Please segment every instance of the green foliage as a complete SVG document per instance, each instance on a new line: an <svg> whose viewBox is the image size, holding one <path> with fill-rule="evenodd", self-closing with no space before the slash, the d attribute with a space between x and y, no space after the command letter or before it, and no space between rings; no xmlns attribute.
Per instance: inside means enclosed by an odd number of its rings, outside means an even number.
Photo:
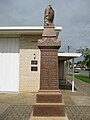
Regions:
<svg viewBox="0 0 90 120"><path fill-rule="evenodd" d="M89 68L87 69L89 72L89 79L90 77L90 54L89 54L85 56L85 58L86 66Z"/></svg>
<svg viewBox="0 0 90 120"><path fill-rule="evenodd" d="M85 56L89 54L90 54L90 49L88 48L83 48L81 47L77 50L75 51L78 53L82 53L83 56Z"/></svg>
<svg viewBox="0 0 90 120"><path fill-rule="evenodd" d="M83 48L85 49L81 48L77 50L77 52L81 52L84 58L84 60L82 61L80 61L76 64L79 65L77 64L86 65L89 69L90 67L90 49L88 48Z"/></svg>
<svg viewBox="0 0 90 120"><path fill-rule="evenodd" d="M74 76L78 79L79 79L85 82L90 84L90 78L86 76L79 74L75 74ZM72 74L68 74L71 76L72 76Z"/></svg>
<svg viewBox="0 0 90 120"><path fill-rule="evenodd" d="M81 61L79 61L78 60L77 65L82 64L80 65L85 65L85 60Z"/></svg>
<svg viewBox="0 0 90 120"><path fill-rule="evenodd" d="M89 69L90 67L90 54L87 54L85 57L85 61L87 66L88 66Z"/></svg>
<svg viewBox="0 0 90 120"><path fill-rule="evenodd" d="M71 66L72 64L69 60L69 66L70 68L70 64ZM66 68L68 65L68 60L66 63Z"/></svg>

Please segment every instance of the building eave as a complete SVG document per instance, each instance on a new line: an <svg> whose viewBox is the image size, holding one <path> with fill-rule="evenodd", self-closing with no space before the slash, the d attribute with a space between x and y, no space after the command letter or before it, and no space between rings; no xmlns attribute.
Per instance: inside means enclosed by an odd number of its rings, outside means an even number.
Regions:
<svg viewBox="0 0 90 120"><path fill-rule="evenodd" d="M25 34L32 35L36 35L34 34L38 35L36 34L41 35L42 35L42 34L44 27L42 26L2 26L4 27L0 27L0 35L13 35L11 34L16 35L14 34L19 35ZM58 37L60 31L62 31L62 27L56 26L55 29L57 37Z"/></svg>
<svg viewBox="0 0 90 120"><path fill-rule="evenodd" d="M58 57L60 61L61 60L65 61L73 58L77 58L81 56L83 54L79 53L58 53Z"/></svg>

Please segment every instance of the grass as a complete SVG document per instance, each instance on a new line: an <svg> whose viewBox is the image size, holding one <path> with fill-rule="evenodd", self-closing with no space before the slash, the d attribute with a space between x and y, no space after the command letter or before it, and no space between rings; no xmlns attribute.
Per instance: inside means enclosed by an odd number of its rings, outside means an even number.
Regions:
<svg viewBox="0 0 90 120"><path fill-rule="evenodd" d="M76 78L81 80L85 82L90 84L90 78L87 76L86 76L79 74L74 74L74 75ZM67 74L71 76L73 75L71 74Z"/></svg>

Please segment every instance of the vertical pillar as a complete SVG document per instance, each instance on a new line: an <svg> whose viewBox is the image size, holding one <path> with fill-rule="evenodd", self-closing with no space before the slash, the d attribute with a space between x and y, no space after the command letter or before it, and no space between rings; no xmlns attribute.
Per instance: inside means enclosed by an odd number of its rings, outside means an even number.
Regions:
<svg viewBox="0 0 90 120"><path fill-rule="evenodd" d="M59 42L56 38L56 35L54 26L45 26L44 29L42 37L43 38L38 41L38 46L41 52L41 63L40 80L40 89L36 96L36 102L33 106L33 116L51 117L51 116L55 117L56 116L61 117L65 117L65 106L63 102L62 104L62 95L59 89L58 71L58 49L60 46L60 40Z"/></svg>
<svg viewBox="0 0 90 120"><path fill-rule="evenodd" d="M73 65L72 72L72 92L74 92L74 57L72 60L72 67Z"/></svg>

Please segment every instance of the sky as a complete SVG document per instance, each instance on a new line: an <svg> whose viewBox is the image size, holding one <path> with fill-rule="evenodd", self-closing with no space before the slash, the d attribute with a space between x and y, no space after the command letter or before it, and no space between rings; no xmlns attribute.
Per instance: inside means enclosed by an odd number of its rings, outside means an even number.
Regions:
<svg viewBox="0 0 90 120"><path fill-rule="evenodd" d="M0 0L0 26L43 26L44 20L43 21L44 15L44 11L46 7L50 4L51 4L55 12L54 25L57 26L62 26L62 31L59 35L59 39L61 40L61 46L60 51L67 52L68 50L68 46L70 46L70 52L77 52L75 51L81 47L84 48L88 47L89 49L90 47L90 0Z"/></svg>

